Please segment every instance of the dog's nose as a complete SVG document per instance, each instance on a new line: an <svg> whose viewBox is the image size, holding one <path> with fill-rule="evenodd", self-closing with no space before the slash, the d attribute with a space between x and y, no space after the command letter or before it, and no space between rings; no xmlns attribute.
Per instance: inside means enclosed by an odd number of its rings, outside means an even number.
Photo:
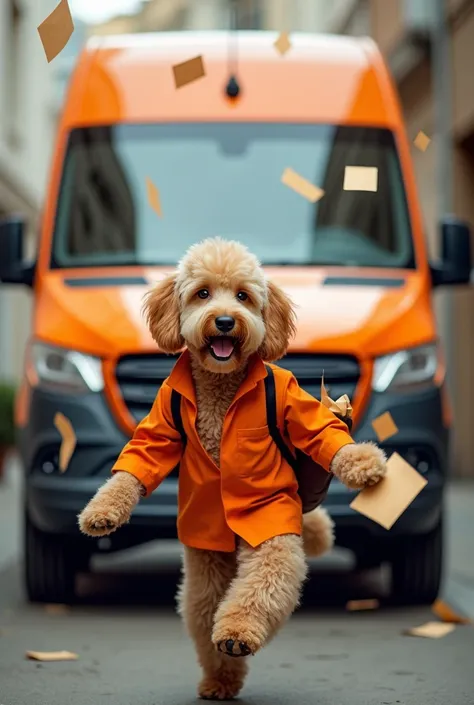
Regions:
<svg viewBox="0 0 474 705"><path fill-rule="evenodd" d="M235 325L235 321L233 317L229 316L218 316L215 320L215 324L218 330L223 333L229 333L233 329Z"/></svg>

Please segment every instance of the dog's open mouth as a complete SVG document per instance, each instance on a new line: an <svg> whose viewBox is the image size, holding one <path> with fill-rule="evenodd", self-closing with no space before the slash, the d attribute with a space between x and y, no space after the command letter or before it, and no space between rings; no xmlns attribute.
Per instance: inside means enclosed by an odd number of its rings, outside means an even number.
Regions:
<svg viewBox="0 0 474 705"><path fill-rule="evenodd" d="M225 361L230 359L235 350L237 343L236 338L225 336L217 336L209 339L208 348L211 355L218 361Z"/></svg>

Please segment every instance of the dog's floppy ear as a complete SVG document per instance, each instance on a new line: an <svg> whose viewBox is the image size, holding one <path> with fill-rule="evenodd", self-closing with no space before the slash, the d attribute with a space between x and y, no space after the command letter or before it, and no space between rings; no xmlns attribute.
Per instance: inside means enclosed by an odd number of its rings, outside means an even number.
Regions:
<svg viewBox="0 0 474 705"><path fill-rule="evenodd" d="M266 330L264 340L258 352L262 359L269 362L278 360L284 356L291 338L293 337L296 331L296 316L293 304L287 295L276 285L269 281L267 284L268 301L263 310L263 316Z"/></svg>
<svg viewBox="0 0 474 705"><path fill-rule="evenodd" d="M145 297L143 311L151 334L160 349L165 353L170 354L178 352L185 346L185 342L180 332L180 316L178 296L175 289L176 275L172 274L166 277L153 288Z"/></svg>

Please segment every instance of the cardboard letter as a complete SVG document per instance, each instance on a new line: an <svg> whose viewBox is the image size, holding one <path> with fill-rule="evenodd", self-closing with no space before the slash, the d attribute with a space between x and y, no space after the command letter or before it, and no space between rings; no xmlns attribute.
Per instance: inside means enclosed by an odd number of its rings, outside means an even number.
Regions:
<svg viewBox="0 0 474 705"><path fill-rule="evenodd" d="M346 166L345 171L343 189L350 191L365 191L376 192L378 187L378 169L374 167Z"/></svg>
<svg viewBox="0 0 474 705"><path fill-rule="evenodd" d="M385 413L378 417L372 421L372 425L373 429L377 436L379 442L382 442L393 436L398 433L398 429L389 411Z"/></svg>
<svg viewBox="0 0 474 705"><path fill-rule="evenodd" d="M276 49L282 56L289 51L291 47L291 43L287 32L282 32L274 43Z"/></svg>
<svg viewBox="0 0 474 705"><path fill-rule="evenodd" d="M420 131L414 140L414 144L420 151L425 152L430 144L431 140L423 131Z"/></svg>
<svg viewBox="0 0 474 705"><path fill-rule="evenodd" d="M157 188L149 177L146 177L146 184L147 190L148 202L151 208L156 212L159 217L162 217L162 213L159 192Z"/></svg>
<svg viewBox="0 0 474 705"><path fill-rule="evenodd" d="M62 443L60 448L59 461L59 467L61 474L66 471L76 446L76 436L71 423L61 412L57 412L54 418L54 423L62 438Z"/></svg>
<svg viewBox="0 0 474 705"><path fill-rule="evenodd" d="M50 652L28 651L27 650L26 655L28 659L40 661L59 661L76 660L78 659L78 655L74 653L66 651Z"/></svg>
<svg viewBox="0 0 474 705"><path fill-rule="evenodd" d="M205 70L203 61L203 57L200 55L181 63L174 65L173 69L175 84L177 89L195 81L205 76Z"/></svg>
<svg viewBox="0 0 474 705"><path fill-rule="evenodd" d="M365 599L361 600L351 600L347 602L346 607L347 611L359 611L374 610L379 608L379 600L375 599Z"/></svg>
<svg viewBox="0 0 474 705"><path fill-rule="evenodd" d="M69 7L68 0L60 0L59 4L41 24L37 28L46 56L48 64L62 51L68 42L74 30L74 25Z"/></svg>
<svg viewBox="0 0 474 705"><path fill-rule="evenodd" d="M281 177L281 182L311 202L317 202L323 197L324 191L310 182L292 169L290 168L286 168Z"/></svg>
<svg viewBox="0 0 474 705"><path fill-rule="evenodd" d="M436 639L441 638L452 632L455 628L454 624L439 622L429 622L420 626L409 629L404 632L405 635Z"/></svg>
<svg viewBox="0 0 474 705"><path fill-rule="evenodd" d="M397 453L393 453L387 463L387 474L378 484L366 488L360 492L350 505L356 511L389 530L401 515L426 485L428 481L423 477Z"/></svg>

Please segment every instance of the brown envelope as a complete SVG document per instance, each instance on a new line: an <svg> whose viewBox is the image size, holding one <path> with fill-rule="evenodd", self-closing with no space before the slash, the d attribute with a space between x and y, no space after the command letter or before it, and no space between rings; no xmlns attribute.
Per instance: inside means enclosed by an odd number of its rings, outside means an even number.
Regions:
<svg viewBox="0 0 474 705"><path fill-rule="evenodd" d="M59 461L59 468L62 473L66 471L76 446L76 436L71 423L61 412L57 412L54 418L54 424L61 435L62 439L62 443L60 448Z"/></svg>
<svg viewBox="0 0 474 705"><path fill-rule="evenodd" d="M173 69L175 85L177 89L189 84L205 76L205 69L202 55L200 55L181 63L174 65Z"/></svg>
<svg viewBox="0 0 474 705"><path fill-rule="evenodd" d="M68 42L74 30L74 25L69 7L68 0L61 0L56 7L44 21L37 28L46 56L48 63L52 61L64 48Z"/></svg>
<svg viewBox="0 0 474 705"><path fill-rule="evenodd" d="M284 171L281 177L281 182L311 202L317 202L323 197L324 191L310 182L288 166Z"/></svg>
<svg viewBox="0 0 474 705"><path fill-rule="evenodd" d="M356 511L389 530L401 515L426 485L428 481L423 477L397 453L393 453L387 462L387 474L377 485L366 488L360 492L350 505Z"/></svg>
<svg viewBox="0 0 474 705"><path fill-rule="evenodd" d="M162 217L161 203L158 189L150 178L146 176L146 182L148 202L151 208L156 212L159 217Z"/></svg>
<svg viewBox="0 0 474 705"><path fill-rule="evenodd" d="M393 436L398 433L398 429L389 411L385 413L378 417L372 421L372 427L377 436L379 442L382 442Z"/></svg>

